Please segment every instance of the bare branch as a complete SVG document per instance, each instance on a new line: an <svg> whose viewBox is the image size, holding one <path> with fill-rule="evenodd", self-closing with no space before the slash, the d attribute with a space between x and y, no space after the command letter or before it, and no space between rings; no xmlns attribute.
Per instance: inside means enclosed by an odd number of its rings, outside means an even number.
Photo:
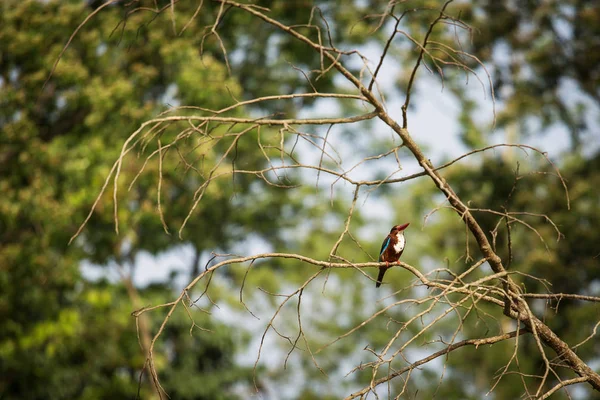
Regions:
<svg viewBox="0 0 600 400"><path fill-rule="evenodd" d="M477 348L482 345L490 345L502 341L507 340L522 334L527 333L523 330L519 331L521 332L515 331L505 334L487 338L473 339L464 340L447 346L446 348L430 355L395 372L374 382L373 386L365 387L365 388L346 397L346 400L362 397L371 391L374 387L412 370L437 358L465 346L474 346Z"/></svg>
<svg viewBox="0 0 600 400"><path fill-rule="evenodd" d="M550 390L542 395L539 400L541 400L545 399L549 397L557 391L569 385L571 385L585 382L589 380L589 377L577 377L579 378L568 379L570 380L563 381L556 385Z"/></svg>
<svg viewBox="0 0 600 400"><path fill-rule="evenodd" d="M402 107L403 124L402 128L407 129L408 125L407 110L410 103L410 99L413 85L416 73L420 65L428 43L428 40L434 28L441 19L444 18L444 12L447 7L453 0L447 0L442 7L438 17L431 23L427 32L423 40L423 44L420 46L421 48L408 82L406 90L406 95L405 102Z"/></svg>
<svg viewBox="0 0 600 400"><path fill-rule="evenodd" d="M570 300L600 302L599 297L565 293L553 294L527 293L512 279L516 276L532 279L548 288L545 280L517 271L508 271L496 248L496 237L503 221L508 233L509 265L518 244L511 236L511 224L518 223L532 230L545 243L542 234L529 222L529 217L542 218L552 226L560 240L563 233L548 215L526 211L509 211L508 204L520 178L517 170L513 187L500 211L484 208L474 208L460 198L440 172L468 156L501 147L513 147L541 154L555 171L538 173L557 176L564 189L568 209L571 202L565 180L545 152L527 145L497 144L468 152L436 168L413 139L408 129L408 110L420 65L439 74L444 85L444 67L449 66L477 78L486 93L486 84L490 86L495 118L495 100L491 76L478 58L463 51L456 31L461 28L471 32L470 27L445 13L452 0L445 1L423 37L416 39L400 29L403 18L417 8L395 15L396 1L389 1L384 13L363 17L378 19L376 32L389 20L394 30L386 37L376 69L372 72L367 59L357 50L344 51L335 47L330 25L319 8L312 8L308 23L287 25L271 17L266 8L229 0L214 0L217 5L215 18L206 26L200 47L202 52L205 39L214 36L230 73L228 52L218 30L227 12L243 12L264 22L304 44L318 54L319 66L314 70L289 64L290 68L302 73L314 92L276 95L240 101L230 92L235 103L219 110L186 106L172 108L145 122L127 138L87 216L71 240L82 232L112 179L115 232L119 233L118 206L119 181L125 157L136 147L143 153L156 143L133 178L130 189L154 156L158 157L157 209L164 231L168 230L162 207L163 163L169 151L175 148L181 168L201 178L195 191L192 204L179 229L179 237L212 183L219 179L233 178L243 174L263 184L282 189L295 187L287 176L297 170L316 171L317 190L322 173L331 179L331 200L337 182L350 184L353 195L343 226L325 261L298 254L276 252L243 256L219 255L219 261L197 274L173 301L164 304L144 307L132 313L137 318L147 312L167 307L167 313L147 348L146 362L157 392L163 396L153 355L154 346L180 303L192 324L190 330L197 327L190 309L203 297L217 307L209 292L214 272L225 266L249 262L240 287L239 302L254 316L244 301L243 292L250 269L258 266L257 260L286 259L311 265L317 268L301 285L287 294L272 293L258 288L279 302L263 331L254 368L256 373L268 332L276 333L289 347L283 366L297 349L309 354L315 367L325 374L314 356L380 317L387 317L391 333L381 351L369 347L365 348L372 360L353 369L372 368L370 385L347 398L363 397L397 377L403 380L402 396L407 389L410 376L416 368L464 346L491 345L515 337L514 353L496 375L490 394L506 374L516 373L521 377L526 395L544 399L567 385L585 382L600 391L600 375L589 367L573 350L595 337L599 322L588 337L573 348L554 333L546 323L534 314L526 299ZM326 344L313 352L305 330L307 324L301 313L306 289L326 270L325 284L333 268L351 268L372 281L363 268L376 268L386 264L377 262L354 263L353 257L337 253L346 236L369 257L368 253L349 230L362 185L368 187L367 195L385 185L409 181L426 175L446 199L424 219L442 207L452 209L463 224L467 242L465 261L478 260L462 273L451 271L449 265L425 272L403 262L397 264L414 277L382 307L335 338L327 338ZM368 156L348 167L343 165L331 133L333 125L356 123L376 118L388 126L401 140L401 144ZM337 118L289 118L276 114L259 117L239 117L244 107L272 101L327 98L359 100L366 114ZM395 42L401 39L413 46L418 53L407 84L401 125L387 112L384 97L377 80L384 62ZM452 320L450 336L433 341L446 347L416 362L408 362L407 350L419 341L429 340L426 334L433 331L442 320ZM457 342L469 318L474 318L488 326L499 325L504 314L518 325L511 333ZM537 356L544 360L544 371L533 375L520 370L518 353L519 335L532 334ZM332 69L354 87L355 94L319 93L313 83ZM257 134L256 150L261 167L243 167L236 165L238 146L251 132ZM396 162L383 179L359 179L355 177L370 161L386 159L392 161ZM278 318L297 296L294 334L280 328ZM421 172L395 178L404 163L401 147L405 147L422 168ZM479 221L477 212L499 216L490 242ZM455 32L456 47L431 38L438 24ZM302 162L295 152L297 144L317 150L319 160L310 165ZM110 1L88 16L72 35L52 69L51 76L72 39L88 20L114 0ZM400 306L413 308L404 322L388 311ZM558 365L580 375L576 379L561 380ZM175 31L175 0L154 13L170 10L172 27ZM197 300L191 302L190 293L202 281L203 288ZM469 65L475 64L482 67L488 79L483 81ZM184 32L199 13L203 4L202 0L180 33ZM560 383L544 394L544 386L552 376ZM470 235L476 240L480 255L475 255L469 247ZM362 62L362 68L344 64L349 56ZM538 386L529 393L525 378L535 379ZM325 133L303 132L316 126L329 127ZM552 348L557 358L549 361L545 348ZM399 370L395 365L403 360L409 364ZM163 144L166 132L176 137ZM446 375L445 363L437 388ZM485 264L490 265L492 273L480 267ZM386 376L378 379L378 371L386 371ZM399 300L394 299L401 293L410 293ZM492 305L493 313L481 303ZM412 293L421 293L420 297L411 297Z"/></svg>

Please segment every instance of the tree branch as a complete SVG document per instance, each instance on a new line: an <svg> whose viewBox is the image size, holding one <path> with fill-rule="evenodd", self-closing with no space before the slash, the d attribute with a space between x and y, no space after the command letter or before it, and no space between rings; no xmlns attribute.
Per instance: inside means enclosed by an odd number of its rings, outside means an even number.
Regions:
<svg viewBox="0 0 600 400"><path fill-rule="evenodd" d="M364 396L369 392L373 390L373 387L377 386L405 373L410 371L439 357L450 353L455 350L465 346L474 346L477 348L482 345L492 344L512 338L528 332L522 329L519 331L515 331L501 335L487 338L471 339L464 340L447 346L446 348L430 355L403 368L375 381L373 385L368 386L357 392L353 393L345 399L348 400Z"/></svg>

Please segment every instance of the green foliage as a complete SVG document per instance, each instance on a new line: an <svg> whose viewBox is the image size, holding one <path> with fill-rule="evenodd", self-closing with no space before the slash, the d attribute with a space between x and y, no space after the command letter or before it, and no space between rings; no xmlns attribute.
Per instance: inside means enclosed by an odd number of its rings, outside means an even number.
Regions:
<svg viewBox="0 0 600 400"><path fill-rule="evenodd" d="M195 202L194 194L243 128L214 128L210 142L191 135L174 146L160 149L190 127L190 121L174 121L154 137L147 136L125 157L117 184L119 235L115 234L111 181L83 232L70 246L66 245L91 208L126 139L144 122L175 106L178 115L196 115L254 97L314 90L301 72L321 69L320 53L244 13L228 8L219 20L219 37L209 31L220 9L210 1L194 19L197 3L176 2L176 12L151 13L134 2L107 7L88 21L61 55L64 45L81 21L103 2L7 0L0 7L0 318L0 398L135 398L143 360L131 311L139 307L121 282L88 282L78 269L84 259L111 268L131 266L139 253L160 254L182 244L176 234ZM574 150L580 150L589 130L586 114L597 102L597 61L598 12L591 2L520 2L518 9L495 1L453 3L446 13L468 22L476 33L471 42L451 24L437 26L429 38L436 43L457 43L491 67L494 88L501 105L497 126L502 129L525 129L533 118L545 129L556 122L569 127ZM563 188L548 167L535 162L517 174L514 160L490 157L475 166L451 167L446 177L471 207L495 210L529 210L550 216L566 237L555 243L555 228L541 217L524 216L539 232L511 223L512 251L508 251L508 231L498 214L476 213L487 233L499 226L494 245L511 270L547 278L555 292L597 294L598 186L599 155L585 159L577 153L560 163L571 192L572 209L566 212ZM311 186L282 190L232 168L254 169L268 165L265 154L276 160L280 135L275 129L245 132L215 172L229 177L212 182L181 235L198 255L234 251L249 236L277 249L326 260L343 227L349 203ZM355 365L373 360L363 350L367 345L378 351L418 307L394 307L346 339L331 343L389 303L374 301L373 284L353 269L327 271L307 289L302 304L290 302L276 325L282 331L295 336L300 318L311 349L330 346L314 358L330 376L343 376ZM178 308L157 345L155 356L163 388L175 399L234 399L251 385L252 372L236 364L235 355L249 338L195 308L192 315L202 329L192 328L187 312ZM443 265L461 271L465 245L476 248L452 210L441 208L418 230L418 219L442 201L429 183L410 186L378 188L374 196L389 196L397 213L388 218L413 222L403 260L425 270ZM266 1L270 14L314 39L317 30L299 25L311 23L331 31L321 37L324 46L371 45L390 32L378 24L390 2L337 0L300 2ZM432 367L417 372L407 391L415 398L478 398L490 389L490 377L510 356L513 346L508 340L489 349L465 348L449 356L447 375L438 388L439 371ZM210 298L245 310L237 300L242 282L247 303L261 304L256 287L272 292L303 283L316 270L294 260L266 261L221 270L209 290ZM480 106L464 86L464 71L448 64L456 60L439 48L435 53L446 84L459 101L463 143L472 149L490 142L479 116ZM548 324L572 345L586 339L597 320L597 306L562 300L557 313L539 303ZM332 391L310 358L296 349L290 363L307 378L296 398L321 398L370 384L370 370L357 371ZM440 1L411 1L395 4L410 15L399 27L420 42L439 13ZM346 235L336 254L352 262L376 258L381 236L361 240L362 248ZM418 52L406 42L388 53L402 67L397 84L404 92ZM469 315L460 335L477 337L499 329L505 320ZM139 290L143 305L171 301L175 285L170 281ZM260 110L289 118L315 101L308 98L296 101L264 103ZM441 324L437 331L422 336L419 343L428 352L439 337L448 340L454 333L453 326ZM515 398L521 378L507 375L493 393L499 398ZM316 80L316 72L308 73L315 90L337 92L334 68ZM395 267L387 273L385 290L397 290L413 277ZM354 236L373 223L356 211L349 229ZM561 86L572 83L590 102L561 96ZM578 351L597 359L598 342L590 339ZM539 281L521 278L525 291L542 292L546 289ZM523 370L535 369L542 360L531 356L520 358ZM388 141L362 139L366 148L388 149ZM302 180L292 174L272 179L290 186ZM140 398L152 396L147 376L142 377ZM289 378L288 371L272 371L270 377L279 384ZM159 175L163 214L168 236L157 212ZM519 351L535 354L533 341L524 337ZM362 106L340 102L345 112L363 112ZM148 321L153 334L161 321L160 311ZM474 58L459 57L466 67L480 69ZM359 135L344 127L343 138L352 142ZM399 393L404 383L396 378L389 392ZM278 345L289 352L290 342L278 336ZM268 306L277 307L280 299L269 295ZM424 65L440 72L426 55ZM498 312L482 305L481 311ZM413 325L407 335L421 328Z"/></svg>
<svg viewBox="0 0 600 400"><path fill-rule="evenodd" d="M593 138L594 127L590 125L586 114L594 110L594 105L584 98L592 99L593 103L598 104L599 43L600 31L598 27L600 14L594 1L552 1L543 3L533 2L520 2L517 8L502 2L482 1L461 3L455 10L474 32L471 51L492 71L495 93L505 106L498 116L498 126L502 128L515 121L522 123L529 118L538 118L544 128L557 123L569 129L573 148L579 150L586 140ZM585 96L573 96L573 86L577 87Z"/></svg>
<svg viewBox="0 0 600 400"><path fill-rule="evenodd" d="M212 50L221 51L207 45L202 61L197 54L200 38L190 35L174 35L165 23L153 23L146 12L131 13L126 24L120 24L125 5L112 6L91 19L69 45L45 87L43 85L67 40L90 10L83 2L4 1L0 19L0 122L2 146L0 152L0 240L0 317L3 322L0 332L0 398L135 398L144 357L137 342L134 319L129 314L135 306L118 284L86 282L79 272L79 263L85 259L100 264L128 265L142 251L156 254L182 242L165 234L156 209L158 166L151 163L128 194L128 186L144 164L145 154L128 158L118 182L120 235L115 234L110 192L103 196L84 233L69 247L69 240L89 211L125 140L140 124L165 108L165 101L217 108L230 104L242 93L238 83L228 76L226 66ZM233 354L244 338L234 336L228 328L203 318L215 335L188 336L189 321L182 319L169 326L169 341L175 348L158 350L172 354L174 360L164 359L171 367L162 384L179 398L234 398L228 388L248 378L246 370L233 364ZM254 219L253 232L267 240L276 240L277 231L273 226L276 210L286 204L285 194L271 195L260 186L252 188L250 180L236 176L234 180L215 185L188 227L188 240L198 252L228 249L250 231L237 228ZM186 217L199 179L183 172L174 150L164 155L163 208L172 230ZM240 141L237 162L250 167L264 162L260 154L248 150L256 138ZM174 287L168 282L140 295L145 303L167 301ZM208 166L222 150L216 146L204 154ZM183 377L201 373L209 377L211 385ZM150 393L147 376L142 382L143 398ZM182 11L178 25L187 22ZM164 132L165 141L175 130Z"/></svg>

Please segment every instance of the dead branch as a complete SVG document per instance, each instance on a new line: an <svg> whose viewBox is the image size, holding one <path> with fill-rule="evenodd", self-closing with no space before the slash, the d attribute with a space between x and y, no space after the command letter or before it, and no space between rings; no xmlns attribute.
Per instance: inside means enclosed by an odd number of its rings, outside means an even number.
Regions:
<svg viewBox="0 0 600 400"><path fill-rule="evenodd" d="M403 368L385 377L381 378L374 382L374 386L387 382L392 379L403 374L411 371L418 367L431 361L439 357L450 353L455 350L465 346L474 346L477 348L482 345L490 345L502 341L507 340L527 332L522 330L519 332L515 331L505 334L487 338L473 339L464 340L447 346L446 348L430 355ZM348 400L361 397L365 395L372 390L371 386L364 388L361 390L352 394L345 398Z"/></svg>
<svg viewBox="0 0 600 400"><path fill-rule="evenodd" d="M353 185L354 194L342 231L331 248L328 260L324 261L297 254L276 252L237 257L228 256L196 275L172 302L141 308L133 313L137 321L144 313L167 307L166 314L149 344L145 339L146 363L159 396L164 396L154 361L153 351L168 322L180 303L192 322L191 330L196 327L190 308L203 297L214 303L208 294L213 273L226 265L250 263L240 288L239 302L253 315L244 302L242 295L248 271L259 266L255 261L270 259L298 261L319 268L290 294L264 293L282 299L264 329L254 367L258 366L266 335L272 330L290 345L284 365L292 353L303 344L315 367L325 374L315 356L333 344L348 337L395 307L410 306L416 309L405 322L390 319L390 327L398 326L381 351L367 348L375 359L354 369L372 368L372 379L368 386L347 398L363 397L396 377L404 379L402 394L406 389L411 373L418 367L464 346L490 345L515 337L514 354L500 371L490 393L513 364L519 367L517 352L519 335L530 334L544 363L544 373L534 376L518 371L521 377L532 376L539 381L535 398L546 398L567 385L586 382L600 391L600 375L589 367L573 350L594 336L599 325L595 326L591 335L573 348L554 333L531 309L527 299L572 300L600 303L599 297L573 294L553 294L525 293L512 279L513 274L538 279L515 271L508 271L495 249L495 232L491 244L474 213L481 212L498 215L509 230L512 223L522 224L544 239L536 227L525 221L525 217L542 218L554 228L559 239L562 233L549 216L526 211L512 212L470 207L460 198L440 172L468 156L500 147L515 147L541 154L553 168L564 189L568 209L570 202L566 182L546 153L527 145L499 144L468 152L438 167L434 166L411 136L408 127L408 111L417 73L421 66L437 70L443 82L443 67L453 67L475 76L485 89L485 84L463 60L467 59L482 66L475 56L430 38L436 26L470 29L445 13L452 0L445 1L422 38L418 40L398 28L407 11L398 17L393 13L396 2L390 1L375 30L380 29L388 17L394 25L394 31L388 36L375 70L371 71L364 56L356 50L341 50L335 47L327 21L319 9L313 9L308 24L287 25L269 16L266 8L229 0L214 0L218 5L217 16L204 32L201 48L207 36L215 36L230 72L227 49L219 33L220 23L227 12L244 12L294 38L319 54L320 62L319 77L333 69L355 88L355 94L318 93L307 73L292 64L290 68L300 71L314 89L313 93L275 95L241 101L219 110L197 107L175 107L144 123L127 138L87 216L71 240L80 234L90 219L112 179L115 232L119 233L118 206L119 179L126 156L137 147L142 153L150 143L157 142L157 150L151 151L131 183L131 187L155 155L158 159L158 176L157 210L164 230L168 233L161 197L163 182L163 159L174 148L186 170L193 170L203 179L193 195L193 203L179 230L179 236L212 182L218 179L239 174L253 175L268 185L283 189L294 187L284 180L286 172L297 169L318 171L335 178L330 189L340 180ZM425 273L403 261L397 264L415 277L402 290L425 289L426 295L394 301L314 352L311 348L303 325L301 301L306 289L326 270L337 268L351 268L371 279L362 269L386 265L378 262L354 263L337 252L346 235L362 250L349 228L362 186L370 186L371 192L381 186L403 182L424 176L428 177L445 198L444 205L456 212L467 233L475 238L481 259L460 275L444 267ZM330 132L333 125L357 123L379 118L401 139L401 145L364 158L348 169L342 168L341 158L331 143ZM357 100L365 104L365 114L341 118L281 118L277 115L267 115L259 118L228 116L231 111L243 111L245 106L271 101L293 100L298 98L332 98ZM402 107L402 126L386 110L383 94L377 86L377 79L382 66L399 34L416 46L418 55L410 74ZM517 324L517 331L494 336L455 342L462 330L467 316L480 313L498 320L478 306L480 302L490 304ZM418 361L409 363L404 352L442 320L452 318L456 323L450 340L439 339L447 347ZM263 169L237 169L234 161L238 143L255 130L258 135L258 147L266 163ZM353 178L349 175L369 161L382 159L394 154L398 166L383 179L363 180ZM293 336L278 330L275 324L285 305L295 298L299 300L296 309L297 333ZM399 147L406 148L422 168L421 172L393 179L401 169ZM294 153L298 141L319 151L319 161L313 165L300 163ZM225 148L207 169L195 167L199 162L187 160L195 156L204 161L203 148L213 148L218 142ZM109 1L86 18L69 39L52 69L49 79L65 51L81 28L104 7L115 1ZM364 65L358 74L344 64L348 56L358 56ZM324 136L300 131L300 126L330 126ZM181 152L178 143L196 136L199 142L188 152ZM568 368L580 377L562 381L556 365ZM190 300L190 293L201 280L206 286L196 301ZM276 140L269 142L261 138L268 127L277 127ZM163 142L164 133L171 128L180 129L170 142ZM545 384L551 375L561 382L544 393ZM155 13L169 9L175 31L175 1ZM475 274L485 262L493 271L482 276ZM319 16L326 26L325 33L311 21ZM545 353L546 346L554 351L557 360L550 361ZM202 7L201 3L181 32L187 29ZM317 40L303 34L304 27L316 34ZM487 78L494 102L492 80L483 65ZM388 367L386 377L377 378L379 370ZM287 137L295 138L292 148L286 147ZM398 369L395 364L402 360L410 365ZM511 257L516 244L509 238ZM321 37L326 35L330 44L324 45ZM333 161L334 167L326 167L325 160ZM466 260L472 259L467 246ZM196 111L200 115L182 115Z"/></svg>

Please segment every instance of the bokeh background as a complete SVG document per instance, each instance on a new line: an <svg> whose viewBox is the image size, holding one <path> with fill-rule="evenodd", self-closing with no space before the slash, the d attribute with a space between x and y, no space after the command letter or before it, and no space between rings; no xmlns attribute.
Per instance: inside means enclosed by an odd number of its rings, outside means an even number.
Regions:
<svg viewBox="0 0 600 400"><path fill-rule="evenodd" d="M205 149L192 140L178 144L178 151L189 154L199 172L184 165L173 151L163 160L163 210L171 235L165 233L157 211L158 162L149 162L129 191L130 184L157 143L127 158L119 182L119 235L114 229L112 193L104 194L82 234L68 244L88 213L125 140L140 124L175 105L220 109L240 99L312 91L302 73L319 66L319 54L241 12L229 11L218 24L230 71L218 39L205 33L217 15L218 5L208 1L194 18L198 1L177 1L174 14L135 9L169 6L169 1L116 2L95 14L62 49L80 24L104 3L100 1L2 1L0 11L0 399L50 399L154 398L147 375L139 380L145 357L143 350L164 316L159 310L140 321L139 336L131 312L142 307L167 302L209 262L214 252L246 255L267 251L294 252L325 260L343 227L354 189L309 171L288 171L286 179L297 187L285 191L248 176L214 181L179 238L176 232L188 213L205 168L209 168L224 150L219 144ZM499 143L525 143L543 150L560 170L569 188L570 210L562 184L543 155L517 149L496 149L470 156L443 172L463 199L477 208L534 212L550 216L564 235L558 242L555 228L542 217L524 216L540 235L519 225L512 230L513 252L500 251L514 269L546 279L549 286L527 280L527 290L600 295L600 88L600 9L597 1L456 1L447 11L467 23L471 30L448 27L435 32L436 40L460 45L485 65L467 57L461 61L477 72L481 82L463 69L443 66L443 82L432 63L420 70L409 115L409 131L437 166L471 150ZM254 368L262 333L280 301L267 293L290 292L316 270L295 261L266 261L255 264L244 285L244 301L258 318L249 314L238 299L247 266L221 268L211 281L210 300L194 310L195 330L185 311L174 315L157 345L155 356L163 387L172 399L339 398L369 383L369 371L348 372L373 356L363 348L382 346L390 336L389 319L400 320L411 310L393 309L347 339L334 343L316 357L327 376L316 369L307 353L296 350L286 362L290 343L272 332L267 335L260 360ZM465 228L451 210L442 208L426 221L424 217L443 203L433 184L425 179L361 190L350 229L363 248L345 239L339 253L353 261L370 261L392 224L411 221L404 260L424 270L440 267L465 270ZM303 300L303 327L315 349L327 344L390 302L411 277L401 270L389 270L382 291L355 270L334 271L307 290ZM391 25L373 32L379 19L362 17L385 12L387 1L259 1L287 25L307 22L315 5L327 20L337 47L361 50L375 66ZM512 353L510 342L489 349L463 350L414 374L408 398L479 399L492 388L496 371ZM327 139L347 170L362 159L401 145L383 125L370 122L336 127L309 127L302 130ZM543 301L534 308L562 338L572 345L588 337L600 318L599 306L563 300L557 311ZM301 117L351 115L365 112L361 105L347 101L305 99L262 103L237 111L238 115ZM391 114L399 119L406 83L418 52L404 36L396 41L379 79ZM415 38L422 38L442 1L406 1L396 6L414 9L400 27ZM399 168L393 156L362 164L352 174L360 179L382 179ZM268 165L253 141L241 141L234 162L248 169ZM479 316L466 320L462 335L472 337L503 328L506 321ZM487 398L516 399L524 387L520 377L507 375ZM534 371L543 363L532 342L522 340L521 369ZM333 71L312 83L322 93L351 90ZM297 329L296 303L290 303L277 321L279 331L292 335ZM600 367L600 343L595 338L579 348L580 355L596 370ZM305 163L319 163L319 149L302 141L296 153ZM401 175L419 170L400 148ZM599 398L583 385L570 391L574 399ZM499 217L481 213L482 224L491 232ZM431 333L430 340L453 333L452 323ZM264 143L278 143L277 130L262 132ZM174 123L164 134L165 143L183 128ZM506 249L506 236L501 228L496 246ZM359 74L360 59L349 59L348 64ZM421 342L413 356L430 352ZM331 169L342 166L326 159Z"/></svg>

